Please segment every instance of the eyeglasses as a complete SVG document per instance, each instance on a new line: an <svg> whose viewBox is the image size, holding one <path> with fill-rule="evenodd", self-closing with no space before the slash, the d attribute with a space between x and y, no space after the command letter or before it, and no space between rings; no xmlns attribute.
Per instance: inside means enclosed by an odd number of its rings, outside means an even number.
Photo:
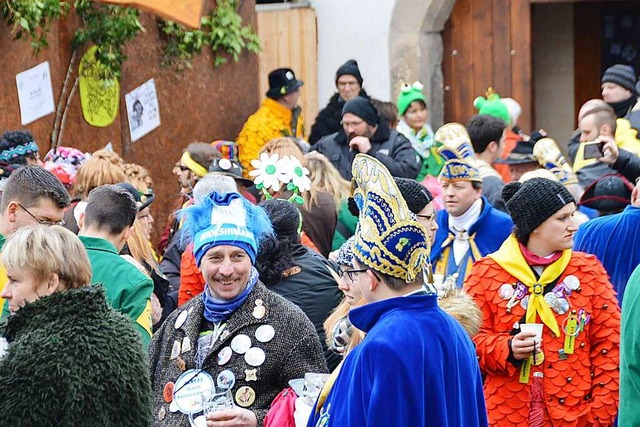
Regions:
<svg viewBox="0 0 640 427"><path fill-rule="evenodd" d="M27 213L36 221L40 224L50 226L54 225L58 225L62 226L66 223L65 222L64 220L56 221L46 220L38 218L32 213L22 205L18 202L16 202L20 208L21 208Z"/></svg>
<svg viewBox="0 0 640 427"><path fill-rule="evenodd" d="M370 269L349 269L351 270L346 270L341 272L340 276L343 277L345 273L346 274L351 282L354 282L356 278L357 278L359 273L363 273L369 270Z"/></svg>
<svg viewBox="0 0 640 427"><path fill-rule="evenodd" d="M355 127L360 126L363 122L364 124L364 120L359 120L361 121L353 122L347 122L341 121L340 123L343 127L347 127L347 128L352 126Z"/></svg>
<svg viewBox="0 0 640 427"><path fill-rule="evenodd" d="M416 214L417 217L420 218L426 219L428 221L436 221L437 217L436 218L436 213L435 213L428 215L420 214Z"/></svg>
<svg viewBox="0 0 640 427"><path fill-rule="evenodd" d="M340 88L344 88L348 86L354 86L358 85L358 82L356 81L349 81L345 82L338 82L337 85Z"/></svg>

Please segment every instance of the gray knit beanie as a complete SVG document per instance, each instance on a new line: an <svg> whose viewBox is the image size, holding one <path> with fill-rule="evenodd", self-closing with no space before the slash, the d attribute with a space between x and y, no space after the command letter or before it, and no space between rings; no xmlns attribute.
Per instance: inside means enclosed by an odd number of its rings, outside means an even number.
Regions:
<svg viewBox="0 0 640 427"><path fill-rule="evenodd" d="M522 183L518 182L512 182L504 186L502 190L502 196L508 211L515 225L521 234L527 236L533 232L536 228L555 213L571 202L575 203L575 200L570 193L561 183L544 178L533 178Z"/></svg>
<svg viewBox="0 0 640 427"><path fill-rule="evenodd" d="M602 83L612 82L634 93L636 92L635 85L636 87L636 78L633 66L619 64L615 64L605 70L602 79Z"/></svg>

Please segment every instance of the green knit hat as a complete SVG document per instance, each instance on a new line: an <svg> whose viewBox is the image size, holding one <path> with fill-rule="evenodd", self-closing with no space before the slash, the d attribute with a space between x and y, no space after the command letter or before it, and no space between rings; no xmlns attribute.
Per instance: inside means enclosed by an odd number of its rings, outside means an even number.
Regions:
<svg viewBox="0 0 640 427"><path fill-rule="evenodd" d="M400 116L403 116L410 105L414 101L422 101L426 106L426 99L422 91L424 87L422 83L418 81L416 81L410 85L406 84L406 83L402 85L398 98L397 102L398 112Z"/></svg>
<svg viewBox="0 0 640 427"><path fill-rule="evenodd" d="M482 97L477 97L473 103L474 107L479 110L479 114L483 115L486 114L503 120L507 126L510 124L510 115L507 106L503 103L498 94L493 91L493 88L489 87L486 93L486 98Z"/></svg>

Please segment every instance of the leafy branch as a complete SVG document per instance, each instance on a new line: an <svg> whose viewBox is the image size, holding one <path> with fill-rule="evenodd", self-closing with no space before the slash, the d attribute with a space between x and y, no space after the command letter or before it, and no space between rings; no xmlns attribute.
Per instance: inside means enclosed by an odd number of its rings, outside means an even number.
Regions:
<svg viewBox="0 0 640 427"><path fill-rule="evenodd" d="M126 44L130 41L141 31L145 30L139 19L139 10L134 8L100 4L96 4L89 0L76 0L75 6L76 12L82 19L83 25L76 32L72 41L72 46L74 50L90 42L94 43L97 47L96 54L96 61L102 65L100 78L106 80L119 79L121 75L121 67L126 58L123 51Z"/></svg>
<svg viewBox="0 0 640 427"><path fill-rule="evenodd" d="M207 15L201 18L201 28L196 30L188 30L173 21L161 21L159 25L161 30L167 37L162 65L169 65L180 69L191 68L191 61L194 55L200 54L204 46L209 47L213 54L213 67L226 63L227 59L223 53L229 54L236 63L244 49L256 53L260 51L260 42L258 37L251 26L242 26L242 18L237 11L238 7L237 0L217 0L215 8Z"/></svg>
<svg viewBox="0 0 640 427"><path fill-rule="evenodd" d="M56 0L7 0L0 3L0 12L11 27L16 39L20 39L25 35L29 37L31 41L30 43L35 55L44 47L48 46L47 37L52 21L61 17L65 16L69 8L69 4L64 1Z"/></svg>

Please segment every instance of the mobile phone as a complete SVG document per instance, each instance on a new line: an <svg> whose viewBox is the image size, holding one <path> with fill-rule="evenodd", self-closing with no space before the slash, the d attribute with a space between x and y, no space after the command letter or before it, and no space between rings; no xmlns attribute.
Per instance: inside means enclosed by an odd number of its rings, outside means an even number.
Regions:
<svg viewBox="0 0 640 427"><path fill-rule="evenodd" d="M584 142L584 159L594 159L599 158L604 156L604 142L600 141L593 142Z"/></svg>

